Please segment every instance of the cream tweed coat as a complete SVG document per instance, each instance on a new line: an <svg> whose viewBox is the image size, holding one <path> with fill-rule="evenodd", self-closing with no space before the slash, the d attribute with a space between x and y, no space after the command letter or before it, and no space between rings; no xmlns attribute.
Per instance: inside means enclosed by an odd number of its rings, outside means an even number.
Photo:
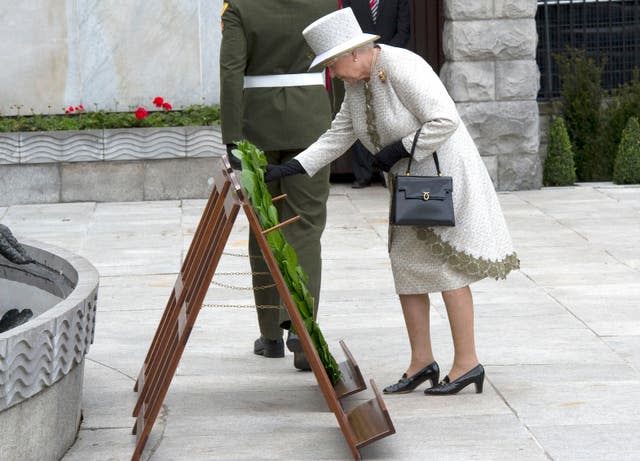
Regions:
<svg viewBox="0 0 640 461"><path fill-rule="evenodd" d="M413 175L436 175L432 152L437 151L441 172L453 178L453 197L456 225L451 227L390 226L389 239L390 256L397 291L401 294L413 294L455 289L485 277L504 278L512 270L520 266L490 177L475 145L459 116L454 103L437 75L421 57L407 50L380 44L381 49L369 82L345 83L345 100L330 129L313 144L295 157L311 177L321 168L340 156L358 139L375 155L383 147L401 139L406 149L410 151L416 129L421 128L411 168ZM403 159L393 166L390 173L401 173L407 170L408 159Z"/></svg>

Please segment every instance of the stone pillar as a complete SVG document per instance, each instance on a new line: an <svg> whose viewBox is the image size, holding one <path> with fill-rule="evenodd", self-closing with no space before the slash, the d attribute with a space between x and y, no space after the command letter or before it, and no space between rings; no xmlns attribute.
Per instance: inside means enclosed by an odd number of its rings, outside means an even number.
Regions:
<svg viewBox="0 0 640 461"><path fill-rule="evenodd" d="M457 105L461 116L475 141L497 189L502 190L532 189L541 187L542 169L538 153L539 139L539 119L536 99L539 86L539 72L536 62L537 36L535 18L537 0L444 0L445 21L443 33L444 53L446 60L441 72L441 78Z"/></svg>

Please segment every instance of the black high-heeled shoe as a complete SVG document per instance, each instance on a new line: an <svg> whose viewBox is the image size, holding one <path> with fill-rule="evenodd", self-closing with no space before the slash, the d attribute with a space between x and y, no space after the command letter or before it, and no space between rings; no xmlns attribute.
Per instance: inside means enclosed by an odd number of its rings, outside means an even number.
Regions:
<svg viewBox="0 0 640 461"><path fill-rule="evenodd" d="M409 377L405 373L398 382L383 389L384 394L403 393L407 393L412 391L426 380L430 380L433 387L438 381L440 372L438 364L434 361L413 375Z"/></svg>
<svg viewBox="0 0 640 461"><path fill-rule="evenodd" d="M444 380L437 385L424 390L425 395L445 395L456 394L470 384L474 383L475 387L476 393L482 393L485 374L484 369L480 363L478 365L452 382L447 375Z"/></svg>

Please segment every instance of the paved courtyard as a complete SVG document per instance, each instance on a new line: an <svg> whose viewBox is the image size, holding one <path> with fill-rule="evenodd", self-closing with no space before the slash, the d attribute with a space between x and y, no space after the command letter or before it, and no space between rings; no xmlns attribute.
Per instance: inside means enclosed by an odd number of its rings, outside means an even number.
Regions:
<svg viewBox="0 0 640 461"><path fill-rule="evenodd" d="M504 281L484 280L474 285L478 350L488 375L483 394L475 395L471 386L455 397L427 397L419 390L411 394L384 397L397 433L362 449L364 459L397 460L640 460L640 214L640 187L622 187L599 183L573 187L500 193L500 199L523 267ZM95 341L86 359L82 425L77 441L63 461L129 460L134 448L132 409L137 395L131 391L206 201L202 200L115 203L75 203L0 207L0 222L9 226L20 240L37 240L62 247L86 257L101 273ZM265 359L251 353L258 329L250 291L226 287L250 287L249 275L216 275L195 327L143 455L144 460L348 460L352 456L312 374L294 370L290 353L283 359ZM368 380L373 377L380 388L396 381L408 365L409 347L387 257L387 190L379 186L355 191L346 185L333 185L330 196L328 225L323 237L323 282L319 323L334 355L342 359L338 341L344 338ZM240 213L217 272L248 272L247 221ZM447 316L440 296L432 297L432 334L436 356L445 374L453 356ZM369 389L351 398L352 403L373 397Z"/></svg>

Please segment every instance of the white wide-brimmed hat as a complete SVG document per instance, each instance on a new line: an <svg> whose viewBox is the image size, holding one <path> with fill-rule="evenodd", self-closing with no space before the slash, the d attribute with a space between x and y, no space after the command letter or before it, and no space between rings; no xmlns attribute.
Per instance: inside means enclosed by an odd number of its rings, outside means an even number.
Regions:
<svg viewBox="0 0 640 461"><path fill-rule="evenodd" d="M379 39L378 35L363 33L351 8L342 8L318 19L305 28L302 33L305 39L314 52L316 56L310 66L310 70L316 68L337 57Z"/></svg>

